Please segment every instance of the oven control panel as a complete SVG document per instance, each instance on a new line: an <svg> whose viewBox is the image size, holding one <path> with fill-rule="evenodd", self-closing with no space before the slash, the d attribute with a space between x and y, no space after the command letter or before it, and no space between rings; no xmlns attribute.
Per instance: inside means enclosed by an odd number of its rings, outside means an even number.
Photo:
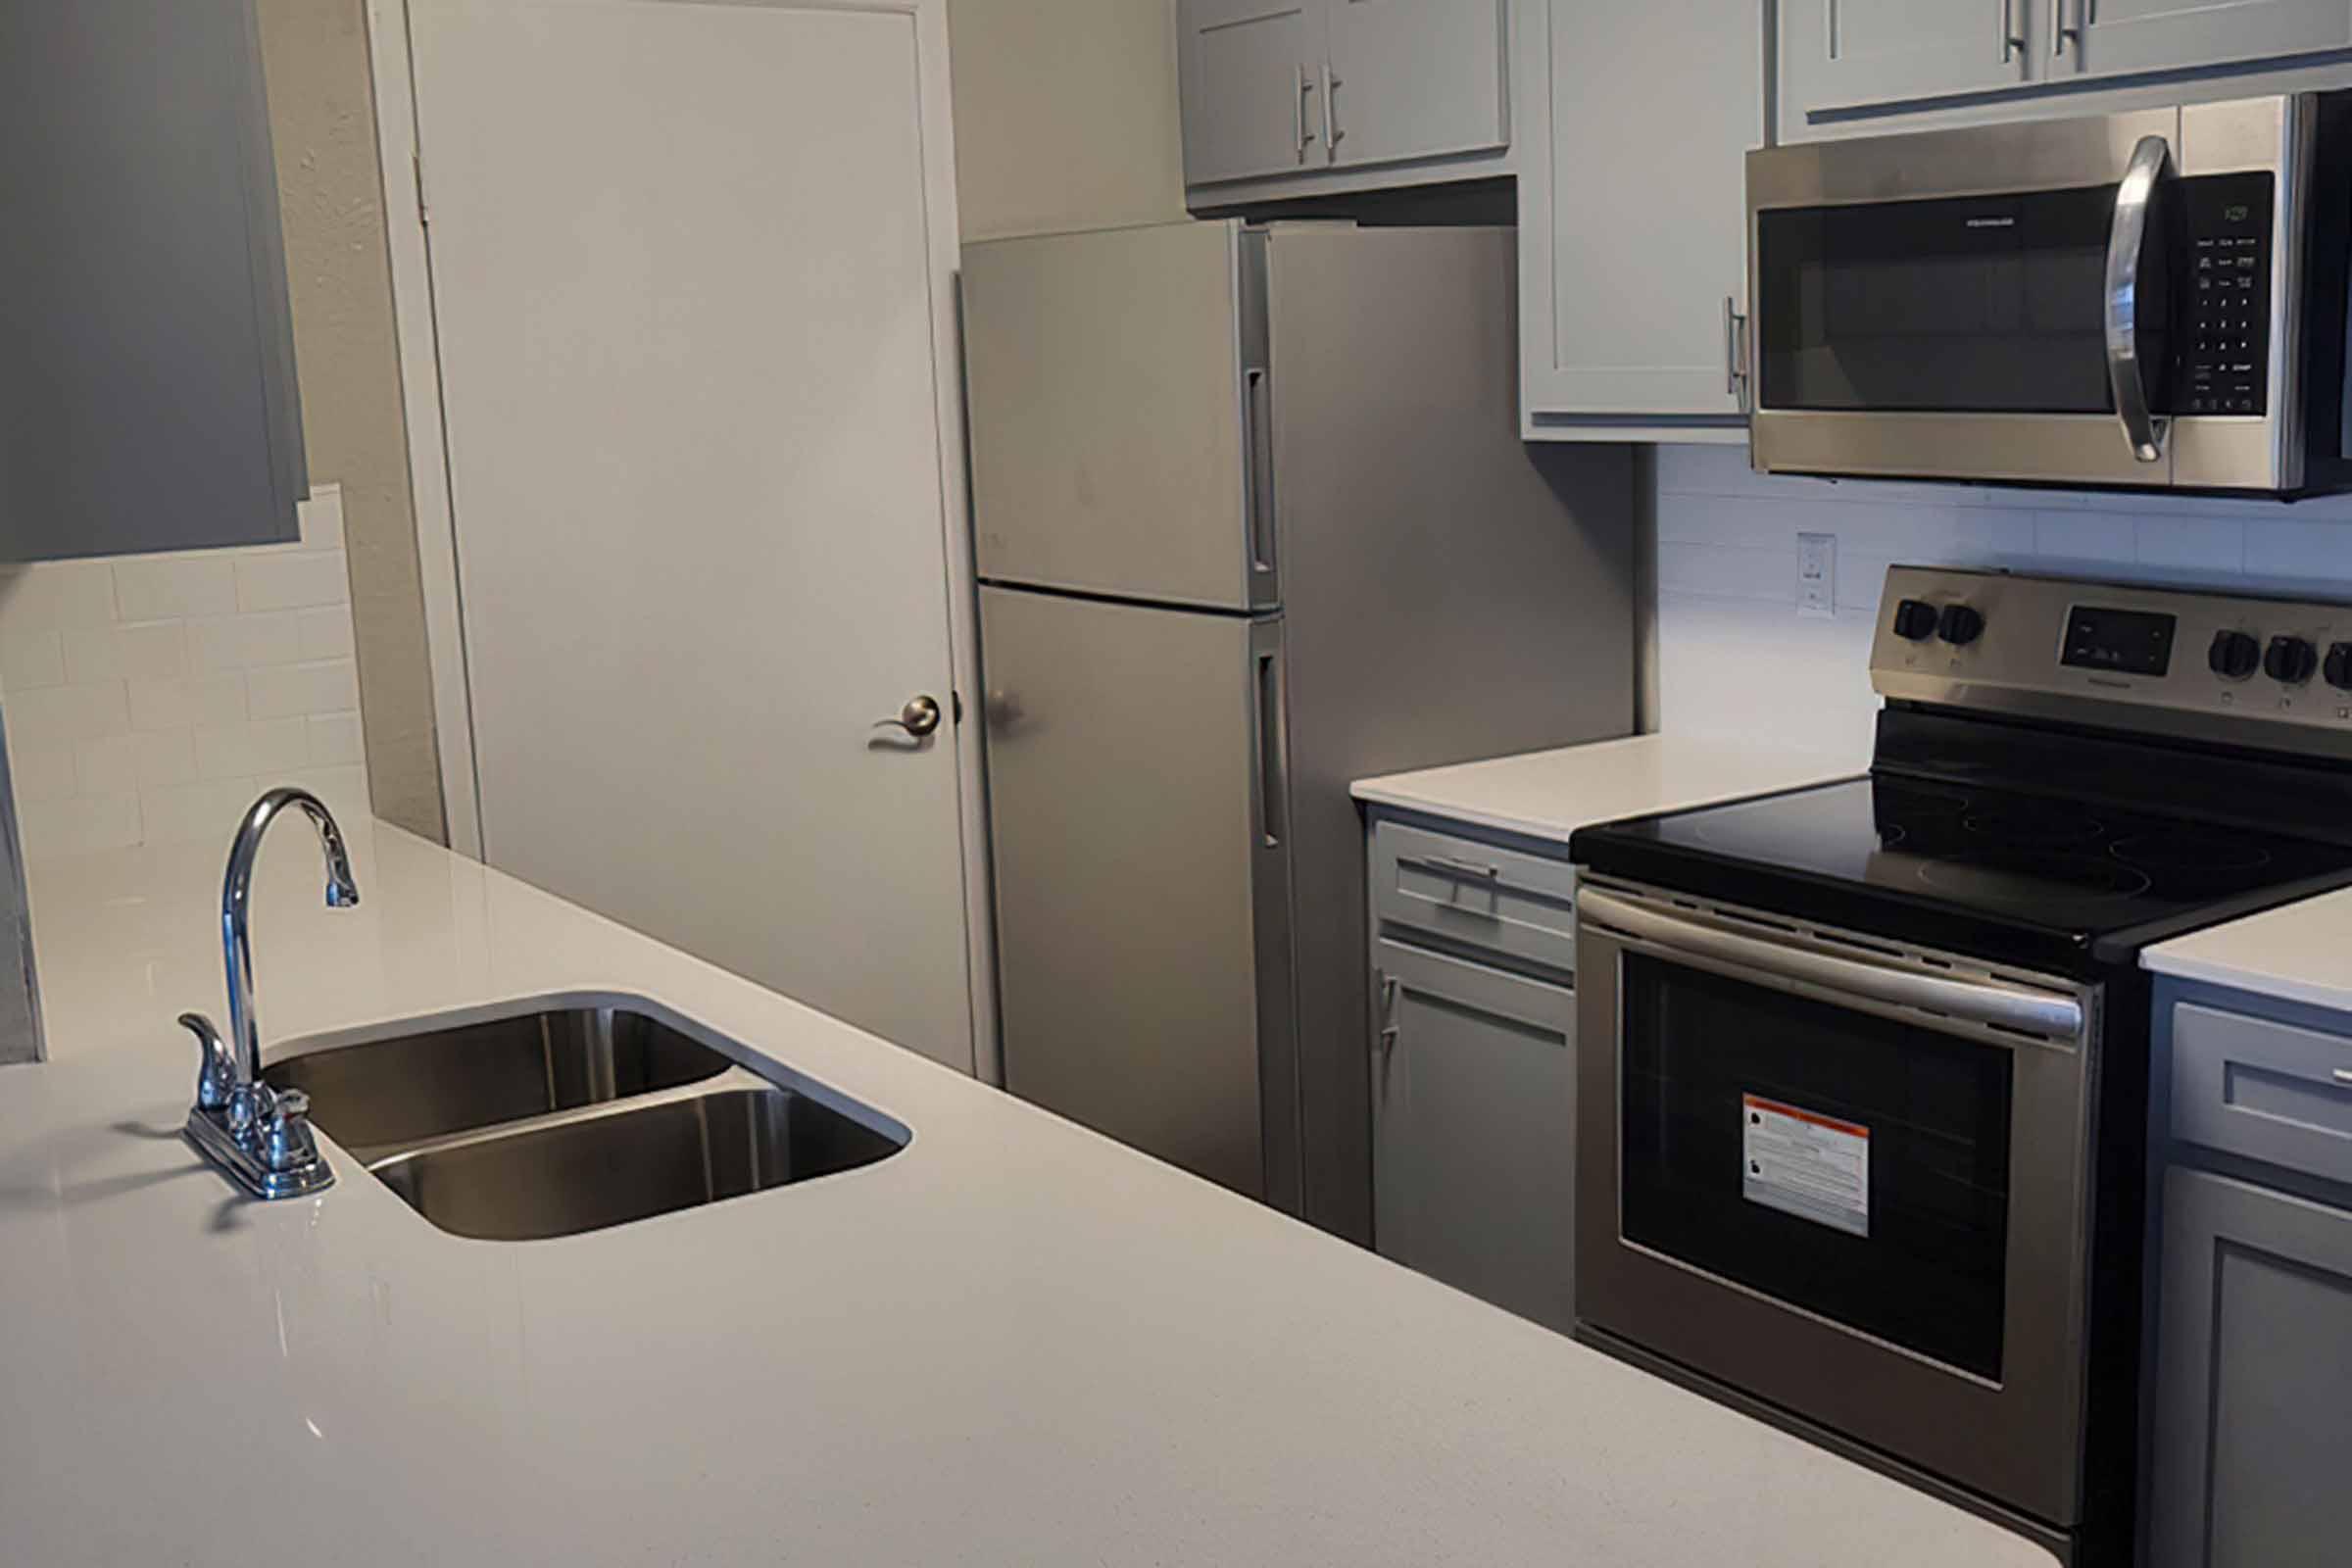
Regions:
<svg viewBox="0 0 2352 1568"><path fill-rule="evenodd" d="M2187 271L2175 282L2180 293L2176 338L2177 372L2173 392L2174 413L2185 415L2263 415L2267 413L2272 244L2273 175L2261 172L2202 176L2180 181L2182 257Z"/></svg>
<svg viewBox="0 0 2352 1568"><path fill-rule="evenodd" d="M2077 720L2291 750L2320 750L2352 758L2352 604L2255 597L1988 571L1897 565L1889 570L1873 655L1873 683L1882 696L1965 709Z"/></svg>

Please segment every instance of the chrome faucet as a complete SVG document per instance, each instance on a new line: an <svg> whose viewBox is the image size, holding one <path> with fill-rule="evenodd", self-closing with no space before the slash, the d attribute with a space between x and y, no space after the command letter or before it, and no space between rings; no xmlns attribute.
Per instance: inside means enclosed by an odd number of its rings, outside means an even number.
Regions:
<svg viewBox="0 0 2352 1568"><path fill-rule="evenodd" d="M318 1152L307 1119L309 1098L299 1090L278 1091L262 1081L258 1022L255 1012L249 922L253 866L266 831L281 810L291 806L310 818L320 840L327 871L325 902L330 908L355 906L360 897L339 827L325 805L305 790L283 787L264 794L246 812L230 852L222 893L221 919L232 1038L226 1042L208 1017L191 1011L177 1020L195 1035L202 1054L195 1101L184 1129L188 1142L252 1195L268 1200L322 1191L334 1181L332 1169Z"/></svg>

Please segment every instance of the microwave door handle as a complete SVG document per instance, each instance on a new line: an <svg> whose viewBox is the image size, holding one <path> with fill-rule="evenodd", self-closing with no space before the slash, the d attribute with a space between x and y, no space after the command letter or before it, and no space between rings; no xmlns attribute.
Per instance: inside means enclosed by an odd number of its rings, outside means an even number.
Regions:
<svg viewBox="0 0 2352 1568"><path fill-rule="evenodd" d="M2169 153L2168 143L2161 136L2146 136L2137 143L2118 192L2106 258L2104 299L2107 368L2118 416L2135 459L2144 464L2162 460L2163 420L2151 414L2139 352L2139 313L2143 296L2142 254L2156 190Z"/></svg>

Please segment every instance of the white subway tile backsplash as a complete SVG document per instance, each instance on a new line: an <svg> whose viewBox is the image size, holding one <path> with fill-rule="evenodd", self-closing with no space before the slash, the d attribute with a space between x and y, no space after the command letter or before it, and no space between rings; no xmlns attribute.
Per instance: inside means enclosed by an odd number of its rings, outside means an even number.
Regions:
<svg viewBox="0 0 2352 1568"><path fill-rule="evenodd" d="M130 728L140 730L162 730L240 722L247 717L245 677L237 673L134 681L128 683Z"/></svg>
<svg viewBox="0 0 2352 1568"><path fill-rule="evenodd" d="M258 719L327 713L357 710L359 698L356 664L348 659L253 670L248 675L251 716Z"/></svg>
<svg viewBox="0 0 2352 1568"><path fill-rule="evenodd" d="M126 731L130 726L123 683L115 681L86 686L55 686L9 693L0 703L0 713L5 715L12 757L54 746L70 752L74 742Z"/></svg>
<svg viewBox="0 0 2352 1568"><path fill-rule="evenodd" d="M255 776L204 781L144 792L139 796L145 843L167 843L217 838L224 844L232 836L242 814L266 785Z"/></svg>
<svg viewBox="0 0 2352 1568"><path fill-rule="evenodd" d="M172 677L184 672L187 665L187 638L184 623L175 619L71 628L63 633L67 679L76 684L121 679Z"/></svg>
<svg viewBox="0 0 2352 1568"><path fill-rule="evenodd" d="M1887 567L1896 563L1985 566L2152 582L2352 597L2352 495L2319 498L2283 508L2274 501L1814 480L1754 474L1741 448L1671 446L1657 450L1658 675L1663 726L1674 732L1776 737L1853 750L1867 744L1879 703L1868 686L1867 661ZM1838 535L1838 614L1828 619L1798 616L1793 592L1795 537L1801 531Z"/></svg>
<svg viewBox="0 0 2352 1568"><path fill-rule="evenodd" d="M0 622L0 693L65 684L63 635L57 630L45 628L22 628Z"/></svg>
<svg viewBox="0 0 2352 1568"><path fill-rule="evenodd" d="M141 842L143 821L140 797L132 794L75 795L44 800L20 800L19 826L27 858L130 847Z"/></svg>
<svg viewBox="0 0 2352 1568"><path fill-rule="evenodd" d="M117 618L113 572L104 561L74 561L0 568L0 622L19 629L61 629L67 626L104 624Z"/></svg>
<svg viewBox="0 0 2352 1568"><path fill-rule="evenodd" d="M243 612L286 610L348 604L349 591L344 553L340 550L248 555L236 563L237 608Z"/></svg>
<svg viewBox="0 0 2352 1568"><path fill-rule="evenodd" d="M113 564L118 612L124 621L232 614L237 608L234 563L217 553L204 555L165 556L120 560Z"/></svg>
<svg viewBox="0 0 2352 1568"><path fill-rule="evenodd" d="M207 780L255 776L305 767L311 760L308 723L302 716L229 725L200 726L193 731L197 776Z"/></svg>
<svg viewBox="0 0 2352 1568"><path fill-rule="evenodd" d="M307 720L309 761L314 767L359 766L364 760L364 745L360 715L355 712L311 716Z"/></svg>
<svg viewBox="0 0 2352 1568"><path fill-rule="evenodd" d="M337 809L366 812L367 799L339 486L319 485L300 509L300 544L0 567L0 698L27 858L180 838L224 836L258 788L301 776L321 779L341 795Z"/></svg>
<svg viewBox="0 0 2352 1568"><path fill-rule="evenodd" d="M190 668L197 673L215 673L302 661L305 657L304 617L315 613L339 619L348 630L349 612L331 609L319 612L286 611L222 616L189 621Z"/></svg>
<svg viewBox="0 0 2352 1568"><path fill-rule="evenodd" d="M296 611L301 660L309 661L354 658L355 648L353 617L349 606Z"/></svg>

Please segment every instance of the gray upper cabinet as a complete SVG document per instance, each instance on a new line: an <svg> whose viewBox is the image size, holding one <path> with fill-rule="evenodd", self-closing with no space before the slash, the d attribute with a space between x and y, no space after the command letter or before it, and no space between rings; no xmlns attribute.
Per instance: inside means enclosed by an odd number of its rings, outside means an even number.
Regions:
<svg viewBox="0 0 2352 1568"><path fill-rule="evenodd" d="M2352 47L2352 0L2049 0L2054 10L2050 72L2053 79L2113 75L2283 58L2297 54Z"/></svg>
<svg viewBox="0 0 2352 1568"><path fill-rule="evenodd" d="M1196 206L1212 207L1246 195L1255 200L1498 172L1509 145L1505 0L1177 0L1186 181Z"/></svg>
<svg viewBox="0 0 2352 1568"><path fill-rule="evenodd" d="M1959 93L1998 90L2030 82L2039 60L2030 29L2031 12L2052 0L1790 0L1782 7L1785 85L1794 104L1806 110L1853 107Z"/></svg>
<svg viewBox="0 0 2352 1568"><path fill-rule="evenodd" d="M2352 1440L2352 1212L2201 1171L2176 1168L2168 1175L2149 1501L2149 1568L2338 1568L2352 1540L2352 1489L2343 1484Z"/></svg>
<svg viewBox="0 0 2352 1568"><path fill-rule="evenodd" d="M1520 47L1523 413L1529 436L1592 434L1622 439L1623 420L1650 420L1666 430L1741 423L1739 330L1745 317L1744 154L1766 140L1765 47L1772 7L1757 0L1651 0L1640 6L1592 5L1581 0L1545 0L1532 11Z"/></svg>
<svg viewBox="0 0 2352 1568"><path fill-rule="evenodd" d="M15 561L284 541L296 537L295 506L306 484L275 176L251 0L115 0L103 7L51 3L0 6L0 561Z"/></svg>
<svg viewBox="0 0 2352 1568"><path fill-rule="evenodd" d="M1360 166L1496 150L1508 144L1509 128L1505 103L1502 0L1331 0L1327 11L1329 155L1338 166Z"/></svg>
<svg viewBox="0 0 2352 1568"><path fill-rule="evenodd" d="M1318 165L1324 162L1320 98L1326 35L1323 0L1180 0L1179 17L1181 31L1180 74L1184 153L1188 184L1296 173L1307 169L1310 151Z"/></svg>

